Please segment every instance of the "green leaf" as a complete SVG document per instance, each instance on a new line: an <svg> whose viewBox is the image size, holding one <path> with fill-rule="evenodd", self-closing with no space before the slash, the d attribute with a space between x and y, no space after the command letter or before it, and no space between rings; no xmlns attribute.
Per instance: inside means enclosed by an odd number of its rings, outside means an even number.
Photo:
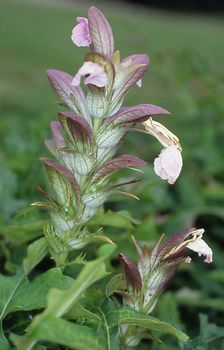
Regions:
<svg viewBox="0 0 224 350"><path fill-rule="evenodd" d="M171 322L177 326L181 323L177 303L174 294L170 292L165 292L160 298L158 309L159 317L163 320L169 322Z"/></svg>
<svg viewBox="0 0 224 350"><path fill-rule="evenodd" d="M106 294L108 297L114 293L114 292L118 291L122 291L126 289L127 289L127 283L126 281L123 273L119 274L117 274L112 277L108 283L106 289Z"/></svg>
<svg viewBox="0 0 224 350"><path fill-rule="evenodd" d="M176 300L178 304L183 305L198 307L208 309L206 308L210 308L216 310L224 311L224 302L223 298L217 298L219 297L214 298L204 297L201 291L196 290L192 290L188 288L183 288L177 292L176 295Z"/></svg>
<svg viewBox="0 0 224 350"><path fill-rule="evenodd" d="M9 313L10 304L13 304L13 301L16 294L20 286L23 282L24 278L24 276L21 272L16 275L10 277L6 277L2 275L0 275L0 287L1 285L0 294L0 321L2 321L5 316Z"/></svg>
<svg viewBox="0 0 224 350"><path fill-rule="evenodd" d="M69 277L65 276L61 273L60 269L54 268L49 270L41 275L37 277L30 283L27 278L24 278L24 274L20 273L14 276L6 277L0 274L0 283L1 287L0 294L0 313L1 311L0 320L1 320L8 314L16 311L27 310L40 309L46 306L47 295L50 289L54 287L59 288L63 290L69 288L73 280Z"/></svg>
<svg viewBox="0 0 224 350"><path fill-rule="evenodd" d="M7 340L4 335L2 328L2 325L0 325L0 349L3 350L9 350L10 346Z"/></svg>
<svg viewBox="0 0 224 350"><path fill-rule="evenodd" d="M160 332L167 333L174 336L185 343L189 338L186 334L179 330L174 327L168 323L159 320L155 318L148 315L137 312L129 308L124 307L119 309L109 311L108 314L109 323L111 327L123 324L138 326L146 329L152 331L156 331Z"/></svg>
<svg viewBox="0 0 224 350"><path fill-rule="evenodd" d="M101 323L101 317L96 314L88 310L79 303L77 303L63 316L67 319L72 320L80 319L95 320L99 323Z"/></svg>
<svg viewBox="0 0 224 350"><path fill-rule="evenodd" d="M112 245L110 240L110 243L106 243L101 245L98 249L97 252L97 256L100 257L105 258L110 256L114 253L116 249L116 245L112 242L113 243Z"/></svg>
<svg viewBox="0 0 224 350"><path fill-rule="evenodd" d="M46 319L44 319L37 325L28 339L16 336L11 336L18 348L19 349L28 349L27 344L31 341L46 341L58 344L63 345L72 349L79 350L106 350L106 344L105 339L96 332L88 327L75 324L66 320L59 318L50 316Z"/></svg>
<svg viewBox="0 0 224 350"><path fill-rule="evenodd" d="M209 344L214 341L221 338L224 338L224 327L220 327L215 324L211 323L208 322L208 318L207 315L201 314L200 317L200 335L195 339L186 344L183 345L182 349L187 350L206 350L211 348L209 347L208 349L208 344Z"/></svg>
<svg viewBox="0 0 224 350"><path fill-rule="evenodd" d="M96 212L98 213L88 221L88 225L92 226L96 226L100 225L101 226L106 226L122 228L131 229L133 228L133 222L132 218L130 218L126 212L114 212L110 210L106 211L105 213L103 209Z"/></svg>
<svg viewBox="0 0 224 350"><path fill-rule="evenodd" d="M48 304L46 309L44 312L45 315L49 315L51 314L57 316L61 316L65 313L69 311L70 309L88 287L100 279L107 275L103 259L97 259L86 264L79 275L75 281L69 289L65 291L55 290L57 289L51 290L48 296Z"/></svg>
<svg viewBox="0 0 224 350"><path fill-rule="evenodd" d="M26 336L22 340L22 345L17 349L22 350L30 350L35 344L34 337L35 339L35 332L36 330L42 322L52 316L60 317L69 312L74 305L83 294L88 287L100 279L107 275L105 264L102 258L90 262L86 264L77 278L68 290L62 291L58 289L51 289L48 295L47 302L47 306L43 313L36 316L30 326Z"/></svg>
<svg viewBox="0 0 224 350"><path fill-rule="evenodd" d="M48 246L46 238L45 239L44 237L37 240L29 245L27 251L27 256L24 260L23 263L23 267L25 275L28 275L31 270L46 256L47 252L47 246Z"/></svg>
<svg viewBox="0 0 224 350"><path fill-rule="evenodd" d="M4 217L8 217L17 210L23 206L26 205L25 201L17 198L16 194L19 187L20 186L18 177L15 172L14 172L9 168L7 166L6 159L5 159L1 157L0 164L1 183L0 192L0 198L2 199L0 203L0 211ZM2 150L4 149L1 146ZM2 138L1 136L1 140L2 142Z"/></svg>
<svg viewBox="0 0 224 350"><path fill-rule="evenodd" d="M9 241L16 245L20 245L39 236L43 235L43 228L47 221L41 219L37 210L31 207L21 209L11 220L11 223L8 225L0 225L0 229L1 235L5 237Z"/></svg>

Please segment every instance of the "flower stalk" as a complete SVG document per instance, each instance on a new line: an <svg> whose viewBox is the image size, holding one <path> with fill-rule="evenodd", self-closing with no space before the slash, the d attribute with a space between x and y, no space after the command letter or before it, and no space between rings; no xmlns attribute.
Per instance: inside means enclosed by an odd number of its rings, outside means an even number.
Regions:
<svg viewBox="0 0 224 350"><path fill-rule="evenodd" d="M110 176L123 168L142 167L147 162L133 155L118 155L121 143L127 133L133 130L144 132L156 138L164 148L154 162L155 173L172 185L179 177L183 164L179 139L163 125L154 119L157 115L170 115L168 111L161 107L150 104L141 104L134 106L123 106L124 99L129 90L137 85L142 87L142 79L149 66L149 57L143 54L134 54L122 59L119 50L115 51L112 29L104 15L96 7L89 7L88 18L77 17L78 23L73 30L71 38L75 45L89 48L83 63L74 76L64 72L53 69L47 71L50 83L67 111L58 112L58 120L51 122L52 138L46 140L45 144L52 157L43 160L50 186L50 194L39 187L38 192L45 198L45 202L34 203L34 205L45 207L50 211L51 222L45 229L45 235L49 244L49 250L58 267L65 267L69 251L83 249L86 245L96 241L113 242L100 231L90 232L87 223L113 194L125 194L137 198L133 195L119 190ZM146 315L152 312L157 302L159 295L170 280L181 263L190 263L191 258L185 254L188 248L205 257L205 262L212 263L212 251L202 238L204 230L190 229L173 235L166 241L163 235L151 251L146 244L142 247L133 239L138 258L137 265L123 254L119 255L123 276L121 288L116 290L122 297L124 305ZM144 328L134 325L121 324L118 331L122 350L135 348L146 335ZM113 294L113 281L120 282L116 277L110 284Z"/></svg>
<svg viewBox="0 0 224 350"><path fill-rule="evenodd" d="M51 154L51 158L43 159L51 189L50 194L39 188L38 191L45 197L46 201L33 204L45 207L50 211L52 226L52 235L59 237L64 251L79 249L99 238L98 234L88 231L86 223L103 205L111 196L117 193L126 193L118 190L111 179L112 174L124 168L144 166L146 162L132 155L116 156L122 140L129 131L136 127L139 122L146 121L157 115L169 115L168 111L158 106L147 104L128 107L122 107L125 96L129 90L137 84L141 86L141 80L149 65L148 55L138 54L121 59L119 51L114 51L114 42L112 30L108 21L98 9L91 7L88 14L88 18L81 17L77 18L78 23L72 31L72 41L78 46L84 46L89 48L90 52L85 55L84 62L74 77L64 72L52 69L48 70L47 74L51 85L68 111L58 113L58 121L51 121L52 138L45 141L45 145ZM109 241L102 234L100 239ZM84 79L84 90L81 77Z"/></svg>

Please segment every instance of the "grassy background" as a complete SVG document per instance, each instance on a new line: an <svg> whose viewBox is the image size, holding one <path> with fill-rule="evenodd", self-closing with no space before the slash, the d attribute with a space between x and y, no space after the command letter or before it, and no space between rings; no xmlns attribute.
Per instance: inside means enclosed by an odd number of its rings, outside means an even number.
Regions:
<svg viewBox="0 0 224 350"><path fill-rule="evenodd" d="M181 177L175 186L168 186L153 174L152 164L148 166L142 176L144 181L133 190L141 198L141 202L121 201L117 204L113 203L109 206L122 210L126 209L143 222L136 228L136 238L152 240L162 232L171 233L191 225L204 226L207 231L208 240L215 252L215 261L212 267L205 266L196 257L195 262L181 270L170 288L175 291L181 289L182 294L176 294L175 303L179 303L182 314L182 319L193 332L190 325L192 317L197 321L199 311L207 312L211 320L223 325L224 297L223 281L224 279L222 246L224 242L223 224L224 218L224 193L223 180L224 176L223 137L224 130L223 115L224 106L223 63L224 54L223 37L224 33L223 17L200 16L165 13L123 5L119 6L104 2L99 5L112 24L116 43L123 56L136 52L149 54L151 61L150 69L144 78L142 88L134 88L127 98L126 104L147 103L158 104L172 112L172 117L157 117L161 121L178 135L183 147L184 167ZM0 193L1 223L7 223L17 211L38 198L35 189L37 183L45 187L45 180L39 157L46 154L43 145L43 139L49 135L49 121L57 116L58 107L55 103L57 99L48 83L45 72L47 68L56 68L74 74L81 64L85 49L77 49L69 39L77 15L85 16L87 5L84 1L71 4L55 3L23 2L8 0L0 0L0 110L1 114L0 133L0 170L1 174ZM134 133L129 135L123 147L129 154L137 154L151 163L161 148L158 143L146 136L139 136ZM127 234L120 233L118 244L125 249ZM184 289L189 286L194 292Z"/></svg>

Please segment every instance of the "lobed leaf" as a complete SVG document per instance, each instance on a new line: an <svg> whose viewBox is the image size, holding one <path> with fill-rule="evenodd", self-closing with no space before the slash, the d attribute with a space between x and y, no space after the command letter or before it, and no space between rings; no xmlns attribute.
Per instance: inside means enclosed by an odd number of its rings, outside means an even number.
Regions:
<svg viewBox="0 0 224 350"><path fill-rule="evenodd" d="M0 349L3 350L9 350L11 349L10 345L3 332L2 327L0 327Z"/></svg>
<svg viewBox="0 0 224 350"><path fill-rule="evenodd" d="M45 237L42 237L40 238L29 245L27 249L27 256L23 261L23 268L25 275L28 275L31 270L46 256L48 249L47 250L48 246L47 241Z"/></svg>
<svg viewBox="0 0 224 350"><path fill-rule="evenodd" d="M173 326L166 322L161 321L158 319L145 314L143 314L127 307L123 307L116 310L112 310L108 312L108 316L110 327L112 327L123 324L136 326L144 328L151 331L156 331L166 333L174 336L185 343L189 338L186 334Z"/></svg>
<svg viewBox="0 0 224 350"><path fill-rule="evenodd" d="M11 224L0 224L1 237L2 235L8 242L12 242L15 245L20 245L26 242L34 239L42 235L43 228L48 221L40 218L38 211L31 207L27 208L24 208L18 212L15 216L11 218Z"/></svg>
<svg viewBox="0 0 224 350"><path fill-rule="evenodd" d="M216 324L208 322L208 316L204 314L199 314L200 320L200 335L193 340L191 340L186 344L184 344L183 349L184 350L206 350L211 348L211 349L217 349L217 345L214 344L214 348L211 346L213 345L207 345L221 338L222 340L224 337L224 327L217 326Z"/></svg>
<svg viewBox="0 0 224 350"><path fill-rule="evenodd" d="M88 287L105 276L107 275L104 259L101 258L87 263L82 270L76 279L68 289L64 291L57 289L51 289L48 295L47 302L47 306L43 313L36 316L31 324L27 333L25 336L15 341L19 345L18 348L20 350L31 350L36 343L39 339L35 335L39 328L41 324L42 324L52 317L58 318L68 313L83 294ZM55 331L58 329L56 327Z"/></svg>
<svg viewBox="0 0 224 350"><path fill-rule="evenodd" d="M94 320L98 322L99 325L102 321L99 315L96 314L92 312L87 309L82 305L80 303L76 303L69 311L69 312L64 315L65 318L70 320L85 319L90 320Z"/></svg>
<svg viewBox="0 0 224 350"><path fill-rule="evenodd" d="M60 269L53 268L35 278L32 282L29 282L27 278L21 272L16 275L8 277L0 275L0 283L1 287L0 292L0 320L4 319L7 314L17 311L26 310L40 309L46 306L47 295L50 289L53 288L68 289L73 281L70 277L65 276L61 273Z"/></svg>
<svg viewBox="0 0 224 350"><path fill-rule="evenodd" d="M94 330L86 326L78 325L63 319L56 317L50 316L46 319L42 320L35 328L31 335L26 338L15 336L11 336L11 338L17 346L17 350L23 350L28 349L27 344L32 343L32 341L47 341L54 344L58 344L70 349L81 350L107 350L106 341L102 334L100 334Z"/></svg>

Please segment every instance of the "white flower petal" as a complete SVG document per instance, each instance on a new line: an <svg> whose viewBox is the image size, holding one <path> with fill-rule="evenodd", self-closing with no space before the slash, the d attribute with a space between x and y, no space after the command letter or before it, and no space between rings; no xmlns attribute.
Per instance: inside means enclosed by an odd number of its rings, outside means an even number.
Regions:
<svg viewBox="0 0 224 350"><path fill-rule="evenodd" d="M211 249L207 244L202 238L198 238L194 241L190 242L185 246L191 250L197 252L200 257L201 255L205 256L204 262L210 263L212 262L213 254L212 250Z"/></svg>
<svg viewBox="0 0 224 350"><path fill-rule="evenodd" d="M163 149L160 154L159 157L156 158L154 162L154 167L155 173L163 179L168 181L172 185L177 179L180 174L183 165L181 153L179 149L175 146L170 146L168 147Z"/></svg>

